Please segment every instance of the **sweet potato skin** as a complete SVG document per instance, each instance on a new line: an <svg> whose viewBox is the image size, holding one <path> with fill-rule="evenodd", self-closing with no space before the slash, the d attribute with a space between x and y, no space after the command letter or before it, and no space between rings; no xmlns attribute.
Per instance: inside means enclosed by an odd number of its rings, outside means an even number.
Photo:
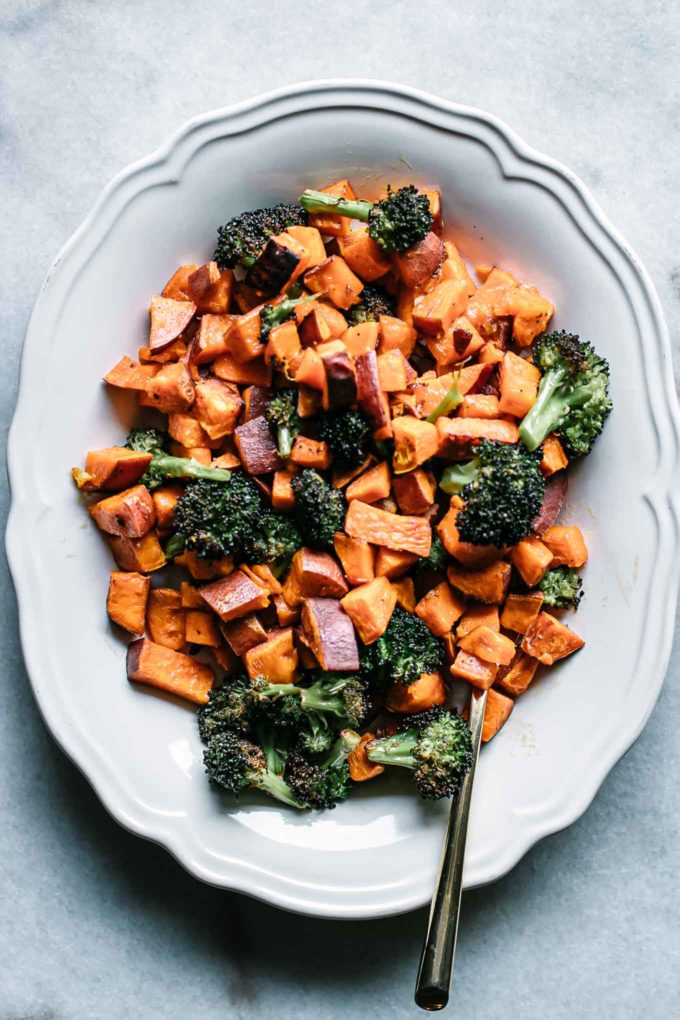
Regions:
<svg viewBox="0 0 680 1020"><path fill-rule="evenodd" d="M341 598L348 593L348 586L336 561L329 553L303 548L294 553L290 570L283 589L283 595L289 606L301 605L305 599L314 597L327 598Z"/></svg>
<svg viewBox="0 0 680 1020"><path fill-rule="evenodd" d="M265 417L261 416L252 419L236 428L234 435L237 450L245 470L249 475L257 475L266 474L277 471L284 466L279 454L272 434Z"/></svg>
<svg viewBox="0 0 680 1020"><path fill-rule="evenodd" d="M109 588L107 598L107 613L112 621L131 633L136 634L143 634L145 629L146 609L150 585L150 578L140 573L130 572L112 571L110 575Z"/></svg>
<svg viewBox="0 0 680 1020"><path fill-rule="evenodd" d="M344 671L359 669L359 655L353 626L338 600L325 598L311 598L304 601L302 612L302 625L303 633L322 669Z"/></svg>
<svg viewBox="0 0 680 1020"><path fill-rule="evenodd" d="M418 467L417 469L394 477L392 484L395 498L401 512L407 515L420 515L426 513L435 502L436 482L434 475Z"/></svg>
<svg viewBox="0 0 680 1020"><path fill-rule="evenodd" d="M432 534L430 525L424 518L392 514L358 500L354 500L350 502L345 522L345 531L352 537L397 551L409 552L422 557L428 556L431 548Z"/></svg>
<svg viewBox="0 0 680 1020"><path fill-rule="evenodd" d="M147 638L142 638L128 645L127 660L127 674L129 680L155 687L199 705L207 703L209 693L214 681L214 674L211 666L195 661L192 657L157 644Z"/></svg>
<svg viewBox="0 0 680 1020"><path fill-rule="evenodd" d="M138 485L100 501L90 507L90 513L99 529L109 534L133 538L142 538L155 524L155 507L151 495L145 486Z"/></svg>

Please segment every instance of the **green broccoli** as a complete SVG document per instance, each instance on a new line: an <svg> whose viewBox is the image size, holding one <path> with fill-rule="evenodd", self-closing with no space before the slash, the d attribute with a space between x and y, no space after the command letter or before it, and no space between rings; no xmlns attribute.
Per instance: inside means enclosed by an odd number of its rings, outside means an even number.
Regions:
<svg viewBox="0 0 680 1020"><path fill-rule="evenodd" d="M381 285L373 283L366 283L362 292L360 302L352 307L346 314L350 325L357 325L367 322L378 321L380 316L394 316L396 311L396 299Z"/></svg>
<svg viewBox="0 0 680 1020"><path fill-rule="evenodd" d="M228 482L231 476L229 471L203 465L192 459L172 456L166 452L167 435L159 430L150 428L148 429L132 429L126 441L126 448L140 452L152 453L152 460L139 482L151 490L157 488L170 478L177 479L204 479L221 483Z"/></svg>
<svg viewBox="0 0 680 1020"><path fill-rule="evenodd" d="M221 687L212 689L209 693L209 701L199 709L197 715L199 735L206 744L217 734L230 730L236 730L243 733L249 732L256 716L259 703L253 688L253 683L245 674L225 679Z"/></svg>
<svg viewBox="0 0 680 1020"><path fill-rule="evenodd" d="M371 444L372 427L364 413L359 410L342 410L327 413L320 417L318 424L320 438L327 443L330 450L338 461L351 465L358 465L365 460L369 452Z"/></svg>
<svg viewBox="0 0 680 1020"><path fill-rule="evenodd" d="M312 469L306 469L293 479L291 483L295 497L294 516L302 538L300 545L306 545L312 548L321 549L332 547L334 534L342 530L346 512L346 501L342 490L331 487L318 472Z"/></svg>
<svg viewBox="0 0 680 1020"><path fill-rule="evenodd" d="M272 328L282 324L292 318L296 307L300 304L318 299L320 294L307 295L303 297L292 298L293 288L291 288L285 298L277 304L265 304L260 313L260 342L266 343Z"/></svg>
<svg viewBox="0 0 680 1020"><path fill-rule="evenodd" d="M440 572L445 570L448 562L448 555L439 537L434 535L432 541L430 553L427 557L420 557L416 563L414 569L417 572L429 570Z"/></svg>
<svg viewBox="0 0 680 1020"><path fill-rule="evenodd" d="M331 213L368 223L368 234L387 252L402 252L420 242L432 230L433 220L427 196L419 192L415 186L409 185L394 192L388 188L388 196L376 203L359 200L350 200L313 190L306 190L300 198L300 203L308 213L319 214Z"/></svg>
<svg viewBox="0 0 680 1020"><path fill-rule="evenodd" d="M473 759L470 729L461 717L443 709L430 709L425 713L411 717L403 730L393 735L370 741L366 746L368 758L377 764L402 767L409 769L422 797L428 799L437 799L457 793L465 776L471 768Z"/></svg>
<svg viewBox="0 0 680 1020"><path fill-rule="evenodd" d="M282 722L288 717L294 725L304 722L307 716L335 716L345 724L354 727L361 725L366 715L368 704L366 682L361 678L343 674L323 675L308 687L264 682L257 687L258 697L267 697L275 700L275 706L279 706L279 714L274 717Z"/></svg>
<svg viewBox="0 0 680 1020"><path fill-rule="evenodd" d="M232 472L230 484L226 486L207 481L199 481L187 486L174 509L174 533L184 537L187 549L195 551L201 558L216 559L231 555L256 563L278 564L287 562L302 544L300 536L292 520L285 515L277 513L266 503L255 483L242 472Z"/></svg>
<svg viewBox="0 0 680 1020"><path fill-rule="evenodd" d="M385 632L372 644L360 648L361 673L380 686L393 681L407 685L418 679L422 674L436 672L443 665L445 658L445 648L441 639L434 636L423 621L417 616L406 611L401 606L396 606Z"/></svg>
<svg viewBox="0 0 680 1020"><path fill-rule="evenodd" d="M459 380L456 374L453 381L446 394L427 417L426 420L430 423L436 423L438 417L447 416L461 404L463 400L463 395L460 391L459 386Z"/></svg>
<svg viewBox="0 0 680 1020"><path fill-rule="evenodd" d="M529 452L522 446L482 440L476 448L476 457L468 464L447 466L442 475L439 486L449 494L460 493L465 504L458 514L456 524L461 540L479 545L512 546L530 533L533 520L541 508L545 487L540 467L541 456L539 452Z"/></svg>
<svg viewBox="0 0 680 1020"><path fill-rule="evenodd" d="M277 446L280 456L286 459L290 456L294 440L301 428L301 420L297 412L297 391L292 389L284 389L276 392L270 399L265 408L265 416L269 424L277 430Z"/></svg>
<svg viewBox="0 0 680 1020"><path fill-rule="evenodd" d="M582 578L574 568L558 567L550 570L544 575L540 583L540 588L543 593L545 606L561 609L576 609L583 597Z"/></svg>
<svg viewBox="0 0 680 1020"><path fill-rule="evenodd" d="M543 372L536 401L519 426L520 436L528 450L536 450L550 432L556 432L571 456L586 455L601 432L613 405L608 395L609 367L605 359L597 355L592 345L582 340L576 335L561 331L544 335L535 344L533 350L534 364Z"/></svg>
<svg viewBox="0 0 680 1020"><path fill-rule="evenodd" d="M345 799L349 794L351 786L347 758L360 742L360 736L352 730L343 730L329 752L319 761L311 760L299 750L293 750L288 756L285 769L285 780L298 802L306 807L319 810L333 808L338 800Z"/></svg>
<svg viewBox="0 0 680 1020"><path fill-rule="evenodd" d="M258 209L240 213L218 229L218 242L214 258L220 268L233 268L239 264L247 268L254 264L270 237L280 233L290 226L308 224L308 216L304 209L297 205L279 204L273 207Z"/></svg>
<svg viewBox="0 0 680 1020"><path fill-rule="evenodd" d="M278 760L273 757L276 752L273 743L273 735L269 736L270 745L263 749L233 730L226 730L211 737L203 756L206 772L211 783L221 787L237 795L247 789L258 789L289 806L298 808L302 807L284 778L271 768L269 763Z"/></svg>

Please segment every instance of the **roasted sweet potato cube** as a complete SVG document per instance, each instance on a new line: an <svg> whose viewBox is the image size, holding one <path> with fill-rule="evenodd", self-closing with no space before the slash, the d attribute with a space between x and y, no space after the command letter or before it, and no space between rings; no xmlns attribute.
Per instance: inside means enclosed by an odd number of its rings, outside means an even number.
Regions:
<svg viewBox="0 0 680 1020"><path fill-rule="evenodd" d="M165 365L148 383L146 390L145 404L155 408L165 414L188 411L193 402L195 394L194 384L190 371L184 363L176 362Z"/></svg>
<svg viewBox="0 0 680 1020"><path fill-rule="evenodd" d="M196 661L192 657L157 644L147 638L134 641L128 646L127 659L127 674L129 680L150 685L197 704L206 704L214 681L214 673L210 666Z"/></svg>
<svg viewBox="0 0 680 1020"><path fill-rule="evenodd" d="M186 642L190 645L197 645L205 647L220 648L223 642L216 618L212 613L199 610L188 610L185 614L185 630Z"/></svg>
<svg viewBox="0 0 680 1020"><path fill-rule="evenodd" d="M281 594L283 590L283 586L275 576L269 566L265 564L255 564L251 566L245 565L241 565L241 569L250 574L255 582L260 584L272 594Z"/></svg>
<svg viewBox="0 0 680 1020"><path fill-rule="evenodd" d="M155 510L153 500L147 488L143 485L137 485L129 489L106 498L90 507L90 513L99 529L109 534L134 538L142 538L155 524Z"/></svg>
<svg viewBox="0 0 680 1020"><path fill-rule="evenodd" d="M236 618L245 616L257 610L265 608L269 602L269 594L260 585L256 584L241 570L234 570L227 576L201 588L200 593L202 597L214 612L225 622Z"/></svg>
<svg viewBox="0 0 680 1020"><path fill-rule="evenodd" d="M196 311L196 305L191 301L180 301L155 295L151 300L150 311L150 323L149 346L152 351L162 348L180 336L193 317Z"/></svg>
<svg viewBox="0 0 680 1020"><path fill-rule="evenodd" d="M307 642L322 669L344 671L359 669L359 656L353 624L338 600L327 598L311 598L304 601L302 612L302 631Z"/></svg>
<svg viewBox="0 0 680 1020"><path fill-rule="evenodd" d="M535 402L541 377L540 371L529 361L520 357L509 350L504 356L499 368L500 409L502 414L508 414L518 418L524 418Z"/></svg>
<svg viewBox="0 0 680 1020"><path fill-rule="evenodd" d="M384 546L380 546L377 550L375 561L375 575L386 577L391 580L402 577L414 564L418 560L418 555L410 552L390 549Z"/></svg>
<svg viewBox="0 0 680 1020"><path fill-rule="evenodd" d="M222 630L225 640L233 652L238 656L242 656L251 649L267 640L267 634L258 617L253 613L239 619L235 619L223 625Z"/></svg>
<svg viewBox="0 0 680 1020"><path fill-rule="evenodd" d="M214 440L232 434L237 426L239 416L243 407L243 401L236 386L214 378L208 378L197 383L195 387L195 402L193 408L193 413L196 417L209 437Z"/></svg>
<svg viewBox="0 0 680 1020"><path fill-rule="evenodd" d="M543 600L543 592L537 591L526 594L514 594L508 595L501 614L500 621L504 628L524 635L537 617L542 608Z"/></svg>
<svg viewBox="0 0 680 1020"><path fill-rule="evenodd" d="M444 259L445 251L442 241L434 232L430 232L425 238L402 253L393 256L393 267L405 285L412 288L422 287L436 272Z"/></svg>
<svg viewBox="0 0 680 1020"><path fill-rule="evenodd" d="M217 358L213 364L212 370L217 377L225 381L232 382L242 385L253 385L263 387L270 387L272 380L272 367L266 364L263 357L259 357L249 362L239 363L230 351Z"/></svg>
<svg viewBox="0 0 680 1020"><path fill-rule="evenodd" d="M456 635L458 639L462 638L478 627L483 626L487 627L495 631L500 631L500 624L498 607L493 605L476 604L472 604L467 607L465 612L458 622L456 629Z"/></svg>
<svg viewBox="0 0 680 1020"><path fill-rule="evenodd" d="M343 258L333 255L317 266L307 272L304 278L305 286L313 293L324 292L324 296L338 308L347 310L360 301L360 295L364 288L364 284L349 267Z"/></svg>
<svg viewBox="0 0 680 1020"><path fill-rule="evenodd" d="M491 687L496 677L498 667L494 664L485 661L470 652L460 649L457 653L454 661L450 668L450 672L454 676L465 680L480 689L485 690Z"/></svg>
<svg viewBox="0 0 680 1020"><path fill-rule="evenodd" d="M332 339L330 327L320 305L314 305L300 322L298 328L298 334L302 348L306 350L313 350L320 344Z"/></svg>
<svg viewBox="0 0 680 1020"><path fill-rule="evenodd" d="M281 368L285 366L287 368L295 363L295 359L300 355L302 348L296 324L293 319L271 328L264 353L265 362Z"/></svg>
<svg viewBox="0 0 680 1020"><path fill-rule="evenodd" d="M518 650L513 660L506 669L500 670L496 682L505 691L515 697L524 693L533 680L537 668L539 664L537 659L531 657Z"/></svg>
<svg viewBox="0 0 680 1020"><path fill-rule="evenodd" d="M444 279L430 290L417 296L414 301L412 313L413 326L418 330L429 335L435 336L449 329L455 319L464 313L467 303L467 284L465 280Z"/></svg>
<svg viewBox="0 0 680 1020"><path fill-rule="evenodd" d="M137 483L146 470L152 458L150 453L141 453L121 447L112 447L88 452L84 470L73 468L72 474L79 489L88 490L103 490L107 491L124 489Z"/></svg>
<svg viewBox="0 0 680 1020"><path fill-rule="evenodd" d="M406 359L410 358L416 343L417 333L415 329L398 317L392 316L379 316L379 328L378 355L394 350L399 350Z"/></svg>
<svg viewBox="0 0 680 1020"><path fill-rule="evenodd" d="M396 551L410 552L417 556L428 556L431 548L432 532L428 521L421 517L399 515L387 512L358 500L352 500L349 505L345 521L345 530L351 537L383 546Z"/></svg>
<svg viewBox="0 0 680 1020"><path fill-rule="evenodd" d="M587 562L588 554L583 535L580 528L576 526L552 526L543 533L541 540L551 553L552 557L549 565L551 568L561 566L580 568Z"/></svg>
<svg viewBox="0 0 680 1020"><path fill-rule="evenodd" d="M443 678L440 673L421 674L419 679L407 685L396 683L388 690L386 698L386 706L390 711L411 714L423 711L435 706L446 704L446 689Z"/></svg>
<svg viewBox="0 0 680 1020"><path fill-rule="evenodd" d="M117 388L145 392L148 382L159 370L158 365L148 364L141 364L129 357L125 356L104 376L104 381Z"/></svg>
<svg viewBox="0 0 680 1020"><path fill-rule="evenodd" d="M180 585L180 590L182 605L184 609L192 609L205 610L205 603L196 587L188 582L182 581Z"/></svg>
<svg viewBox="0 0 680 1020"><path fill-rule="evenodd" d="M389 497L391 490L391 476L388 463L382 461L356 478L347 488L346 495L347 500L358 499L370 504Z"/></svg>
<svg viewBox="0 0 680 1020"><path fill-rule="evenodd" d="M236 428L234 435L237 450L245 471L249 474L256 475L267 474L278 470L283 467L283 463L278 453L276 443L265 417L261 416L250 420Z"/></svg>
<svg viewBox="0 0 680 1020"><path fill-rule="evenodd" d="M266 641L253 647L245 653L244 660L248 675L253 678L261 675L267 678L270 682L286 684L291 683L295 680L298 663L298 653L294 643L293 628L289 627L278 630L270 635Z"/></svg>
<svg viewBox="0 0 680 1020"><path fill-rule="evenodd" d="M124 572L112 571L110 575L109 588L107 598L107 613L112 621L133 634L143 634L145 628L146 608L150 584L150 577L134 572Z"/></svg>
<svg viewBox="0 0 680 1020"><path fill-rule="evenodd" d="M342 532L337 532L334 537L334 549L341 563L347 582L353 586L363 584L373 579L375 575L375 549L369 543L354 539Z"/></svg>
<svg viewBox="0 0 680 1020"><path fill-rule="evenodd" d="M462 458L474 448L482 439L486 439L513 445L519 441L518 427L515 423L501 419L452 418L439 417L436 424L440 454L458 456Z"/></svg>
<svg viewBox="0 0 680 1020"><path fill-rule="evenodd" d="M384 772L384 766L371 762L367 755L366 746L371 740L375 739L375 734L368 732L362 735L359 743L355 749L349 755L347 761L350 777L355 782L363 782L374 778Z"/></svg>
<svg viewBox="0 0 680 1020"><path fill-rule="evenodd" d="M435 424L412 417L408 415L404 415L395 419L392 424L394 443L393 468L396 475L411 471L427 461L437 454L439 445L438 429Z"/></svg>
<svg viewBox="0 0 680 1020"><path fill-rule="evenodd" d="M388 578L380 577L353 589L341 599L341 605L350 618L364 645L372 644L384 633L390 621L396 602L396 593Z"/></svg>
<svg viewBox="0 0 680 1020"><path fill-rule="evenodd" d="M158 588L151 591L149 596L147 608L147 627L152 640L157 644L178 651L182 650L186 642L186 615L183 606L180 592L167 588Z"/></svg>
<svg viewBox="0 0 680 1020"><path fill-rule="evenodd" d="M398 393L406 390L409 379L409 364L400 351L397 349L377 355L378 375L381 388L386 393Z"/></svg>
<svg viewBox="0 0 680 1020"><path fill-rule="evenodd" d="M490 689L487 694L487 700L481 736L481 741L485 743L491 740L507 721L514 707L514 701L494 689Z"/></svg>
<svg viewBox="0 0 680 1020"><path fill-rule="evenodd" d="M503 602L510 582L511 570L511 565L500 560L480 570L465 570L452 566L448 568L447 575L451 585L468 597L480 602L498 605Z"/></svg>
<svg viewBox="0 0 680 1020"><path fill-rule="evenodd" d="M377 243L369 234L366 226L350 232L346 237L338 238L338 246L340 254L345 260L352 271L358 275L362 280L369 282L374 281L385 275L390 270L390 262L386 255Z"/></svg>
<svg viewBox="0 0 680 1020"><path fill-rule="evenodd" d="M568 466L569 460L557 435L553 433L546 437L541 447L542 457L540 464L541 471L546 478L564 469Z"/></svg>
<svg viewBox="0 0 680 1020"><path fill-rule="evenodd" d="M415 612L423 621L435 636L441 637L450 631L455 623L464 612L466 603L464 598L458 593L454 591L446 581L442 581L428 592L416 605Z"/></svg>
<svg viewBox="0 0 680 1020"><path fill-rule="evenodd" d="M195 580L208 580L227 576L232 572L234 567L233 558L229 556L216 560L209 560L199 557L194 550L187 550L174 558L174 562L176 566L184 567Z"/></svg>
<svg viewBox="0 0 680 1020"><path fill-rule="evenodd" d="M393 588L396 596L396 603L407 612L412 613L415 611L416 601L414 579L409 577L404 577L391 582Z"/></svg>
<svg viewBox="0 0 680 1020"><path fill-rule="evenodd" d="M378 439L389 438L392 434L392 428L389 405L386 395L382 390L380 386L377 363L377 356L375 351L369 351L364 354L357 356L355 362L357 377L357 399L359 406L369 419L374 429L374 437Z"/></svg>
<svg viewBox="0 0 680 1020"><path fill-rule="evenodd" d="M271 388L255 385L251 385L244 390L242 394L243 404L242 421L246 422L264 415L266 407L272 395Z"/></svg>
<svg viewBox="0 0 680 1020"><path fill-rule="evenodd" d="M198 421L192 415L185 413L173 413L168 416L168 433L172 439L185 448L207 448L211 440Z"/></svg>
<svg viewBox="0 0 680 1020"><path fill-rule="evenodd" d="M191 263L180 266L168 281L162 291L162 297L182 301L186 301L190 300L188 285L189 278L195 271L199 267L195 264Z"/></svg>
<svg viewBox="0 0 680 1020"><path fill-rule="evenodd" d="M321 358L325 376L323 391L323 407L327 410L333 410L349 407L357 401L357 386L356 371L353 360L342 340L334 339L319 345L316 349Z"/></svg>
<svg viewBox="0 0 680 1020"><path fill-rule="evenodd" d="M532 522L532 532L542 538L547 531L553 526L560 513L568 492L568 479L565 471L560 471L548 477L545 484L545 489L541 507L538 513Z"/></svg>
<svg viewBox="0 0 680 1020"><path fill-rule="evenodd" d="M293 508L295 501L292 485L292 480L296 476L297 470L283 469L275 472L272 487L272 505L275 510L284 511L289 511Z"/></svg>
<svg viewBox="0 0 680 1020"><path fill-rule="evenodd" d="M510 554L511 561L527 585L532 587L539 583L544 574L551 564L552 554L550 550L543 541L533 536L529 536L517 544L512 550Z"/></svg>
<svg viewBox="0 0 680 1020"><path fill-rule="evenodd" d="M290 606L300 605L306 598L316 597L329 598L340 598L348 592L348 586L338 564L329 553L303 548L296 552L291 563L289 574L283 589L284 598Z"/></svg>
<svg viewBox="0 0 680 1020"><path fill-rule="evenodd" d="M191 357L192 362L198 365L208 364L228 351L228 333L234 321L234 316L227 315L205 314L201 318L198 330L193 341Z"/></svg>
<svg viewBox="0 0 680 1020"><path fill-rule="evenodd" d="M515 656L516 646L512 640L491 627L481 625L463 636L458 636L458 647L462 650L474 655L483 661L497 666L510 664Z"/></svg>
<svg viewBox="0 0 680 1020"><path fill-rule="evenodd" d="M234 281L233 272L229 269L220 270L216 263L212 261L198 267L189 277L187 283L189 297L196 305L199 312L203 314L218 314L227 312L230 304Z"/></svg>
<svg viewBox="0 0 680 1020"><path fill-rule="evenodd" d="M327 256L321 233L315 226L292 226L285 229L285 233L292 237L304 251L305 255L303 261L305 269L311 268L323 262Z"/></svg>
<svg viewBox="0 0 680 1020"><path fill-rule="evenodd" d="M155 511L156 525L160 534L167 534L172 530L174 521L174 509L177 502L183 491L183 487L179 485L167 485L154 490L152 496Z"/></svg>
<svg viewBox="0 0 680 1020"><path fill-rule="evenodd" d="M566 625L546 612L541 612L525 635L521 646L523 651L545 665L550 665L580 649L586 643Z"/></svg>
<svg viewBox="0 0 680 1020"><path fill-rule="evenodd" d="M494 394L468 394L463 399L457 410L458 417L467 418L497 419L500 415L500 409L499 398Z"/></svg>
<svg viewBox="0 0 680 1020"><path fill-rule="evenodd" d="M165 556L155 531L151 530L141 538L130 538L123 536L108 535L108 539L115 560L120 569L146 573L162 568L166 562Z"/></svg>
<svg viewBox="0 0 680 1020"><path fill-rule="evenodd" d="M306 436L298 435L295 440L291 451L290 462L300 469L309 468L324 470L328 469L332 461L332 457L326 441L313 439Z"/></svg>
<svg viewBox="0 0 680 1020"><path fill-rule="evenodd" d="M392 481L394 496L401 512L407 515L421 515L427 512L434 504L436 491L436 481L434 475L430 472L419 468L410 472L395 476Z"/></svg>
<svg viewBox="0 0 680 1020"><path fill-rule="evenodd" d="M466 285L466 296L469 298L475 294L477 287L470 275L464 260L455 244L451 241L444 242L445 258L441 268L441 278L447 280L447 279L464 281Z"/></svg>

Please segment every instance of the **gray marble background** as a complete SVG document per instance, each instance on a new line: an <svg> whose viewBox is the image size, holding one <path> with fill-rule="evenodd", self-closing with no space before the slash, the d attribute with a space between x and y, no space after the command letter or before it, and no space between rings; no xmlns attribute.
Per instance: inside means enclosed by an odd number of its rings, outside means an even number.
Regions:
<svg viewBox="0 0 680 1020"><path fill-rule="evenodd" d="M496 112L533 144L574 167L645 262L659 289L679 357L680 286L679 215L680 13L675 0L576 0L570 4L548 0L430 0L318 5L270 0L166 2L155 0L1 0L0 5L0 174L3 229L0 233L2 437L11 419L23 331L41 279L57 250L79 223L112 173L156 147L187 117L298 79L355 75L396 80ZM3 655L0 743L0 1020L287 1018L416 1017L411 997L425 913L377 922L334 923L296 917L202 885L190 878L165 852L124 832L106 815L87 783L50 740L30 695L18 643L13 590L3 561L0 585ZM676 652L661 699L642 737L608 778L589 811L573 828L538 845L502 882L466 895L451 1016L473 1020L667 1019L677 1010L680 971L678 729L680 710L680 655Z"/></svg>

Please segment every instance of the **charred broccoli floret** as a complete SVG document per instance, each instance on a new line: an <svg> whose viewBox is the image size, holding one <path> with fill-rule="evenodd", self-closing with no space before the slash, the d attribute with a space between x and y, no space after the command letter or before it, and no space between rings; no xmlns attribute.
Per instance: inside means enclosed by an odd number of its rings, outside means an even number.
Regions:
<svg viewBox="0 0 680 1020"><path fill-rule="evenodd" d="M435 672L444 664L445 650L443 642L432 634L424 622L417 616L406 611L401 606L396 606L386 630L377 641L360 649L361 673L380 686L391 681L408 684L418 679L422 674Z"/></svg>
<svg viewBox="0 0 680 1020"><path fill-rule="evenodd" d="M245 733L249 731L257 714L259 702L253 682L244 675L226 679L222 686L209 691L209 701L199 709L197 716L199 733L202 740L207 743L216 735L227 730L235 730Z"/></svg>
<svg viewBox="0 0 680 1020"><path fill-rule="evenodd" d="M324 414L319 420L318 425L320 438L325 441L336 459L346 464L357 465L363 462L368 455L371 445L372 427L364 413L359 410L343 410Z"/></svg>
<svg viewBox="0 0 680 1020"><path fill-rule="evenodd" d="M396 309L396 300L385 288L378 284L372 283L366 283L362 292L360 302L352 307L347 313L347 317L351 325L358 325L365 322L378 321L380 316L394 316Z"/></svg>
<svg viewBox="0 0 680 1020"><path fill-rule="evenodd" d="M252 481L241 471L232 473L229 485L221 485L208 481L200 481L188 486L176 504L174 512L175 533L184 537L187 548L203 558L214 559L230 555L244 558L250 562L276 564L287 561L302 544L300 536L292 520L286 515L274 513Z"/></svg>
<svg viewBox="0 0 680 1020"><path fill-rule="evenodd" d="M259 690L261 695L276 700L280 710L280 718L290 716L297 722L303 722L308 714L315 716L334 716L345 724L354 727L361 725L366 714L368 705L366 683L362 678L339 674L327 677L323 676L308 687L303 687L286 684L265 683Z"/></svg>
<svg viewBox="0 0 680 1020"><path fill-rule="evenodd" d="M542 373L536 400L531 409L520 424L520 436L528 450L536 450L549 433L556 432L569 453L575 456L588 454L600 433L612 408L612 403L608 395L609 369L607 361L596 353L592 345L582 340L576 335L561 331L543 335L533 347L533 361Z"/></svg>
<svg viewBox="0 0 680 1020"><path fill-rule="evenodd" d="M437 799L455 794L472 765L472 745L469 727L461 717L442 709L431 709L421 717L413 716L409 721L407 728L393 735L370 741L366 746L368 758L377 764L402 767L410 770L421 796L427 799Z"/></svg>
<svg viewBox="0 0 680 1020"><path fill-rule="evenodd" d="M582 578L574 568L558 567L550 570L544 575L540 583L540 587L544 596L544 605L554 608L563 609L576 609L583 597Z"/></svg>
<svg viewBox="0 0 680 1020"><path fill-rule="evenodd" d="M334 534L343 528L346 511L346 501L342 490L333 488L318 472L312 469L305 469L291 481L295 498L294 515L302 540L299 544L319 549L332 547Z"/></svg>
<svg viewBox="0 0 680 1020"><path fill-rule="evenodd" d="M286 782L298 801L306 807L320 810L333 808L338 800L344 799L349 795L351 784L347 762L348 757L360 741L359 735L351 730L343 730L329 752L322 759L314 761L299 750L292 751L288 756L284 773Z"/></svg>
<svg viewBox="0 0 680 1020"><path fill-rule="evenodd" d="M301 428L301 421L297 412L297 391L292 389L284 389L275 393L268 402L265 409L265 416L269 424L277 431L277 445L280 456L286 459L290 456L294 440Z"/></svg>
<svg viewBox="0 0 680 1020"><path fill-rule="evenodd" d="M479 545L512 546L530 533L533 519L541 508L545 487L540 467L541 456L539 452L529 452L523 446L483 440L477 448L477 455L472 461L462 465L451 465L443 471L440 487L449 494L459 493L465 504L458 514L456 524L461 540Z"/></svg>
<svg viewBox="0 0 680 1020"><path fill-rule="evenodd" d="M149 489L155 489L169 478L186 479L205 479L221 483L229 481L232 472L203 465L193 459L171 456L166 449L168 435L156 429L149 429L132 429L126 441L126 448L140 452L152 453L152 460L139 482Z"/></svg>
<svg viewBox="0 0 680 1020"><path fill-rule="evenodd" d="M267 751L233 730L228 730L216 734L210 739L203 757L206 772L211 782L237 795L247 789L258 789L289 806L298 808L304 805L299 803L285 779L270 767Z"/></svg>
<svg viewBox="0 0 680 1020"><path fill-rule="evenodd" d="M292 318L296 307L300 304L317 299L318 295L308 295L304 297L292 297L293 290L291 289L286 297L277 304L265 304L260 313L260 342L266 343L272 328L282 324Z"/></svg>
<svg viewBox="0 0 680 1020"><path fill-rule="evenodd" d="M233 268L238 264L247 268L253 265L270 237L280 233L290 226L308 224L308 217L306 211L298 205L279 204L273 207L263 208L244 212L234 217L218 229L218 242L214 258L220 268Z"/></svg>
<svg viewBox="0 0 680 1020"><path fill-rule="evenodd" d="M368 233L384 251L402 252L421 241L432 230L433 218L427 196L419 192L415 186L409 185L393 191L388 187L387 196L376 203L359 200L350 200L313 190L305 190L299 201L307 213L324 214L329 212L368 223Z"/></svg>

